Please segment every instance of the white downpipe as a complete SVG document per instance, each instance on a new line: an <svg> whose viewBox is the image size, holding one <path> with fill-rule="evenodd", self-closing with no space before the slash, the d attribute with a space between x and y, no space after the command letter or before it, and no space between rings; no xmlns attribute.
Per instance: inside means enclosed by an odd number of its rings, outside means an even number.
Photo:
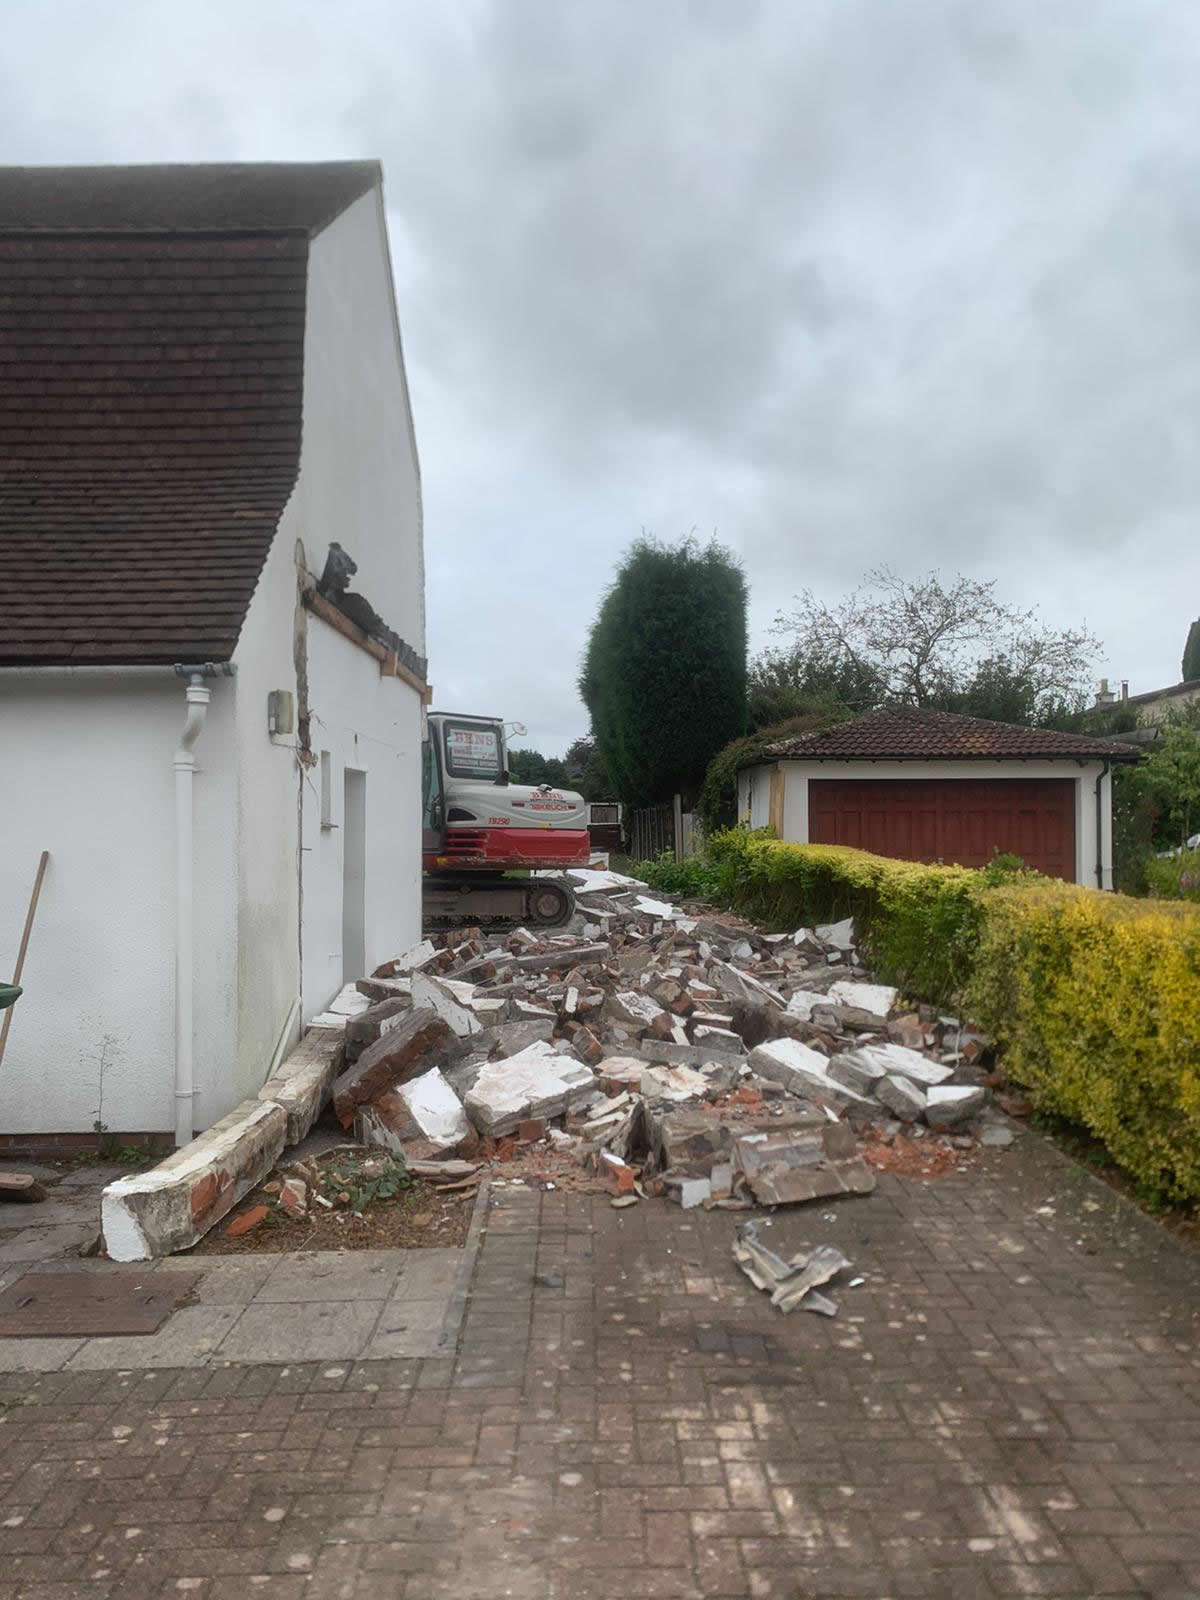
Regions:
<svg viewBox="0 0 1200 1600"><path fill-rule="evenodd" d="M194 748L203 727L211 694L198 673L192 675L186 691L187 713L178 748L174 757L176 826L176 873L177 887L175 965L175 1146L187 1145L193 1137L194 1098L193 1051L193 778L195 770Z"/></svg>

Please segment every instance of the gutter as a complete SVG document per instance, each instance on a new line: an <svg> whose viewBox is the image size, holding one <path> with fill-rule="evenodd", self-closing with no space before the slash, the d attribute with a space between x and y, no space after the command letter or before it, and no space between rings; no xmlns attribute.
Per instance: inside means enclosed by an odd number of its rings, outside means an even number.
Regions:
<svg viewBox="0 0 1200 1600"><path fill-rule="evenodd" d="M0 665L0 683L15 679L28 678L32 680L83 679L176 677L197 674L203 677L234 676L237 670L233 663L200 662L193 664L156 664Z"/></svg>

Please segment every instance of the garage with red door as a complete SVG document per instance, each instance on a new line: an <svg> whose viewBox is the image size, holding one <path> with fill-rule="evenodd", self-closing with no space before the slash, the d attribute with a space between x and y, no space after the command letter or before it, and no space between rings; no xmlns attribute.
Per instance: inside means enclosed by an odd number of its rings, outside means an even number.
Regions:
<svg viewBox="0 0 1200 1600"><path fill-rule="evenodd" d="M850 845L889 857L983 867L998 853L1016 854L1028 866L1056 878L1075 878L1075 782L1067 778L925 779L811 779L809 783L809 842Z"/></svg>
<svg viewBox="0 0 1200 1600"><path fill-rule="evenodd" d="M1111 774L1114 764L1139 759L1132 744L911 708L894 708L848 719L826 730L791 737L757 752L739 774L739 817L752 828L770 826L780 838L802 843L845 845L900 859L983 867L998 854L1009 854L1048 876L1111 888Z"/></svg>

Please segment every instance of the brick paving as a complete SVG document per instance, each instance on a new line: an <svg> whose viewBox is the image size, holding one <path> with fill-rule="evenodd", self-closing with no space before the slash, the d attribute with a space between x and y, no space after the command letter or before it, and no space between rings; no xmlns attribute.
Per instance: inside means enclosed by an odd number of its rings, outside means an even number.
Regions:
<svg viewBox="0 0 1200 1600"><path fill-rule="evenodd" d="M927 1186L886 1178L872 1197L775 1215L768 1237L780 1250L836 1241L867 1277L861 1289L839 1289L840 1317L781 1316L734 1271L728 1254L735 1214L682 1212L657 1202L617 1213L601 1198L496 1188L457 1355L440 1359L8 1375L0 1380L0 1600L196 1595L212 1600L400 1600L762 1596L952 1597L1057 1596L1193 1600L1200 1592L1200 1253L1181 1245L1031 1135L958 1175Z"/></svg>

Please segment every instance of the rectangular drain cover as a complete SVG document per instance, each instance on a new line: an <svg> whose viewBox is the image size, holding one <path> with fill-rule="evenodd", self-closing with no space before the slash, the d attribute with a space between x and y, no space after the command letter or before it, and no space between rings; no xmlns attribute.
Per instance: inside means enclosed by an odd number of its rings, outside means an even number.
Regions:
<svg viewBox="0 0 1200 1600"><path fill-rule="evenodd" d="M75 1272L29 1273L0 1293L0 1337L60 1337L94 1335L147 1335L155 1332L202 1279L203 1273Z"/></svg>

